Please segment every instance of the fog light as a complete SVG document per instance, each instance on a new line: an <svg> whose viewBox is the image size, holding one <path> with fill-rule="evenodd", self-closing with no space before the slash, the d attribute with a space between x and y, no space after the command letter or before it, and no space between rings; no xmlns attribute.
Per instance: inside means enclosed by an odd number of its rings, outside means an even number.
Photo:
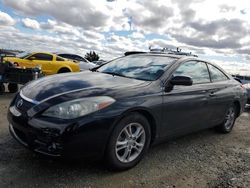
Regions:
<svg viewBox="0 0 250 188"><path fill-rule="evenodd" d="M49 146L48 147L48 151L53 151L57 150L57 143L54 143L54 142Z"/></svg>

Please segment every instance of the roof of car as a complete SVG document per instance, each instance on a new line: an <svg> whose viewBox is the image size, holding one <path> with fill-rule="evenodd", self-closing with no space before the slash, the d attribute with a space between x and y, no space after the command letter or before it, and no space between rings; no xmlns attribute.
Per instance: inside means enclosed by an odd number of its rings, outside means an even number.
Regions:
<svg viewBox="0 0 250 188"><path fill-rule="evenodd" d="M133 55L140 56L146 55L155 56L161 56L175 58L179 61L179 60L183 62L183 61L188 60L195 60L208 63L211 64L216 67L220 69L220 71L221 71L229 77L230 77L230 74L226 73L220 66L209 61L198 58L198 56L194 55L184 55L184 54L182 55L174 54L159 52L133 52L131 53L126 55L125 53L125 56L135 56Z"/></svg>
<svg viewBox="0 0 250 188"><path fill-rule="evenodd" d="M76 56L80 56L80 55L69 53L56 53L59 55L68 55L73 56L71 55Z"/></svg>
<svg viewBox="0 0 250 188"><path fill-rule="evenodd" d="M170 57L178 59L182 61L189 60L196 60L210 63L210 62L199 58L197 57L199 56L194 54L190 52L181 51L183 50L179 47L176 48L176 50L171 49L167 48L153 48L149 47L149 51L128 51L124 53L125 56L136 55L152 55L161 56Z"/></svg>
<svg viewBox="0 0 250 188"><path fill-rule="evenodd" d="M124 53L125 56L136 54L148 54L152 55L153 54L166 56L170 57L171 56L177 58L181 58L185 56L192 57L198 57L197 55L193 54L190 52L184 52L178 47L177 46L176 50L171 49L167 48L154 48L154 49L150 47L149 46L149 50L148 52L142 51L129 51Z"/></svg>
<svg viewBox="0 0 250 188"><path fill-rule="evenodd" d="M153 52L136 52L138 53L133 53L125 55L125 56L140 55L138 56L142 55L141 56L145 55L156 56L161 56L170 57L178 59L193 59L202 60L198 58L199 57L193 56L180 55L174 54L163 53Z"/></svg>
<svg viewBox="0 0 250 188"><path fill-rule="evenodd" d="M37 54L38 53L52 55L57 55L55 53L47 52L37 51L39 52L32 52L29 54Z"/></svg>

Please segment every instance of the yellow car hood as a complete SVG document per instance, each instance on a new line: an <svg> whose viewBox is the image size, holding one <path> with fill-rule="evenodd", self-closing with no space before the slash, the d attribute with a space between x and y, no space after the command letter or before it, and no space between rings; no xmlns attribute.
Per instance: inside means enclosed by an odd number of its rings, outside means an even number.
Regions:
<svg viewBox="0 0 250 188"><path fill-rule="evenodd" d="M15 57L5 57L3 60L5 61L14 62L22 60L22 59Z"/></svg>

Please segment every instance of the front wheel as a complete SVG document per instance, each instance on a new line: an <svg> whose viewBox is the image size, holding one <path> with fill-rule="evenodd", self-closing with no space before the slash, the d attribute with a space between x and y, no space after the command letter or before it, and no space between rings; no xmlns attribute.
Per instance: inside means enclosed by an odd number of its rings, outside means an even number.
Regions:
<svg viewBox="0 0 250 188"><path fill-rule="evenodd" d="M106 152L106 157L109 167L114 170L125 170L131 168L137 164L141 160L148 149L150 144L151 136L150 126L146 118L142 115L138 113L133 113L123 118L116 126L111 136Z"/></svg>
<svg viewBox="0 0 250 188"><path fill-rule="evenodd" d="M232 130L235 123L235 122L237 115L237 109L235 105L231 105L228 109L225 116L223 123L216 127L217 131L218 131L222 133L228 133L232 131L230 130Z"/></svg>

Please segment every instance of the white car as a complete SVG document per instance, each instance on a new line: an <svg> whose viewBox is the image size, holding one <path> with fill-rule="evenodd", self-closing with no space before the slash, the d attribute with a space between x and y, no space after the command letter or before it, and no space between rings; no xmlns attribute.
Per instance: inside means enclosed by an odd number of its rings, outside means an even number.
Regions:
<svg viewBox="0 0 250 188"><path fill-rule="evenodd" d="M247 92L247 104L250 108L250 82L248 83L243 84L243 87L246 88Z"/></svg>
<svg viewBox="0 0 250 188"><path fill-rule="evenodd" d="M77 63L79 62L80 71L87 70L91 69L97 66L97 65L93 63L88 61L87 59L82 57L78 55L72 54L58 54L58 56L60 56L64 58L72 60Z"/></svg>
<svg viewBox="0 0 250 188"><path fill-rule="evenodd" d="M80 71L92 69L92 68L96 67L96 64L93 63L88 61L84 62L85 61L81 61L79 62L80 70Z"/></svg>

